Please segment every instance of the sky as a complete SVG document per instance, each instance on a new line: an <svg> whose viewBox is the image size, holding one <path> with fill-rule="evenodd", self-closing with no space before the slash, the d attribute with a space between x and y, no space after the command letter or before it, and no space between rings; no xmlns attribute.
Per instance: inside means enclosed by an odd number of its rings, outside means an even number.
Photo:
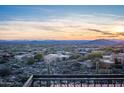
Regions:
<svg viewBox="0 0 124 93"><path fill-rule="evenodd" d="M69 5L65 6L59 5L54 5L28 6L17 6L19 5L13 6L14 5L9 6L1 5L0 8L0 40L85 40L106 39L119 39L123 40L124 38L124 14L123 9L124 11L124 6L115 6L117 5L105 6L101 5L101 6L96 5L98 6L92 5L94 6L81 5L83 6L75 5Z"/></svg>

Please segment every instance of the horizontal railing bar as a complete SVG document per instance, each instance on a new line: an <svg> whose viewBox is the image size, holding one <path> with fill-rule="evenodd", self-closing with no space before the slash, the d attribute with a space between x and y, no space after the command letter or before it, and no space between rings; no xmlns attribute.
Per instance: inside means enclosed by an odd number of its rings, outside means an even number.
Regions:
<svg viewBox="0 0 124 93"><path fill-rule="evenodd" d="M33 80L124 80L124 78L96 78L98 79L94 78L33 78Z"/></svg>
<svg viewBox="0 0 124 93"><path fill-rule="evenodd" d="M103 75L99 74L95 74L97 75L34 75L34 78L61 78L59 77L64 78L114 78L112 77L117 78L124 78L124 75L122 74L114 74L110 75L104 74L106 75L101 74Z"/></svg>

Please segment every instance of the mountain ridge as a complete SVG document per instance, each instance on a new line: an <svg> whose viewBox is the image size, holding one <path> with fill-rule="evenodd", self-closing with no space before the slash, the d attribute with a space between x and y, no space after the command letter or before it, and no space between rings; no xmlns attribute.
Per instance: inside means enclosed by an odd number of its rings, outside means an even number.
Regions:
<svg viewBox="0 0 124 93"><path fill-rule="evenodd" d="M7 44L5 43L12 44L77 44L92 45L101 45L99 46L104 45L113 45L120 44L124 44L124 40L120 40L112 39L114 40L106 39L97 39L95 40L0 40L0 44Z"/></svg>

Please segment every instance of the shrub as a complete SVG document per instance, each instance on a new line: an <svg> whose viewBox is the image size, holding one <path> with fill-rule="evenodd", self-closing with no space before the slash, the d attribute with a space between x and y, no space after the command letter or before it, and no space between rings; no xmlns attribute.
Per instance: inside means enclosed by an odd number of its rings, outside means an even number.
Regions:
<svg viewBox="0 0 124 93"><path fill-rule="evenodd" d="M80 57L80 55L78 54L74 54L70 56L70 59L76 59Z"/></svg>
<svg viewBox="0 0 124 93"><path fill-rule="evenodd" d="M8 61L9 60L3 58L3 57L1 58L0 59L0 64L7 63Z"/></svg>
<svg viewBox="0 0 124 93"><path fill-rule="evenodd" d="M11 71L9 67L5 65L0 65L0 76L6 76L12 73L11 72Z"/></svg>
<svg viewBox="0 0 124 93"><path fill-rule="evenodd" d="M92 52L88 54L87 57L88 59L101 58L102 58L102 52Z"/></svg>
<svg viewBox="0 0 124 93"><path fill-rule="evenodd" d="M34 57L35 60L37 61L41 61L43 59L43 55L41 53L37 53Z"/></svg>
<svg viewBox="0 0 124 93"><path fill-rule="evenodd" d="M78 59L78 61L84 61L89 59L85 56L80 56Z"/></svg>
<svg viewBox="0 0 124 93"><path fill-rule="evenodd" d="M31 65L35 63L35 62L34 58L30 57L32 58L28 58L27 63L29 65Z"/></svg>
<svg viewBox="0 0 124 93"><path fill-rule="evenodd" d="M28 76L21 74L22 75L18 75L18 79L20 80L17 80L23 83L25 83L27 81L28 77Z"/></svg>

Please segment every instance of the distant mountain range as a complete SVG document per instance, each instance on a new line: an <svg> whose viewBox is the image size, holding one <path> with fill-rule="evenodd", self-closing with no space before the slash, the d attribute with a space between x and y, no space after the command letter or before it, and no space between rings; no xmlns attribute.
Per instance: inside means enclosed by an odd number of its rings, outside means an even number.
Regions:
<svg viewBox="0 0 124 93"><path fill-rule="evenodd" d="M98 45L103 46L103 45L107 46L108 45L112 45L121 44L123 42L118 40L112 40L102 39L98 39L96 40L90 41L85 44L90 45Z"/></svg>
<svg viewBox="0 0 124 93"><path fill-rule="evenodd" d="M0 44L83 44L88 42L91 40L0 40Z"/></svg>
<svg viewBox="0 0 124 93"><path fill-rule="evenodd" d="M114 40L102 39L98 39L96 40L0 40L0 44L76 44L91 45L105 46L109 45L124 44L124 40Z"/></svg>

